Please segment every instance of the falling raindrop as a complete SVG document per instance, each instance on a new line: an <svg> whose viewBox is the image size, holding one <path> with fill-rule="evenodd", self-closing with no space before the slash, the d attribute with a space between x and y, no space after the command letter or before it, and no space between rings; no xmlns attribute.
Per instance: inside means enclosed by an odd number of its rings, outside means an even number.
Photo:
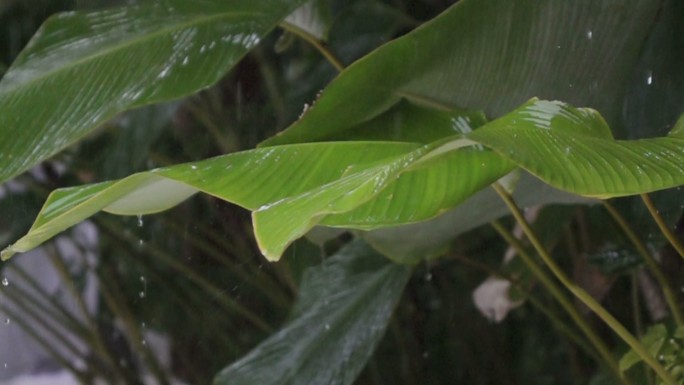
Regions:
<svg viewBox="0 0 684 385"><path fill-rule="evenodd" d="M9 325L11 322L10 318L6 318L4 323L6 324L4 325Z"/></svg>
<svg viewBox="0 0 684 385"><path fill-rule="evenodd" d="M142 275L138 278L140 278L140 282L142 282L143 286L142 290L139 293L139 298L143 299L146 295L147 284L146 283L146 278ZM142 325L144 328L144 323Z"/></svg>
<svg viewBox="0 0 684 385"><path fill-rule="evenodd" d="M589 40L592 40L593 34L594 33L590 30L588 30L586 35Z"/></svg>
<svg viewBox="0 0 684 385"><path fill-rule="evenodd" d="M433 280L432 279L433 277L431 272L427 272L429 273L426 273L424 279L425 277L425 281L429 282Z"/></svg>
<svg viewBox="0 0 684 385"><path fill-rule="evenodd" d="M143 225L143 219L142 215L138 215L137 218L138 227L142 227Z"/></svg>
<svg viewBox="0 0 684 385"><path fill-rule="evenodd" d="M4 286L8 286L9 284L9 282L7 278L5 277L3 277L2 281L2 285Z"/></svg>
<svg viewBox="0 0 684 385"><path fill-rule="evenodd" d="M330 325L328 324L325 325L325 330L330 330Z"/></svg>
<svg viewBox="0 0 684 385"><path fill-rule="evenodd" d="M647 75L646 84L650 86L653 82L653 75L651 71L649 71Z"/></svg>

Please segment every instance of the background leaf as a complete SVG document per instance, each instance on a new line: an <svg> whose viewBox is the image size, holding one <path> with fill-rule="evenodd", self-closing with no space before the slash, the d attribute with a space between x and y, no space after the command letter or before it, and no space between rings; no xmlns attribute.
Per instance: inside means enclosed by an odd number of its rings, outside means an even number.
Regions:
<svg viewBox="0 0 684 385"><path fill-rule="evenodd" d="M366 232L359 232L359 235L375 248L393 260L403 263L414 263L440 255L456 236L486 224L510 213L506 206L497 195L493 189L484 189L466 200L455 208L437 217L424 222L380 229ZM586 204L597 203L597 201L558 190L544 183L537 178L524 172L513 195L517 203L522 207L555 203L564 204Z"/></svg>
<svg viewBox="0 0 684 385"><path fill-rule="evenodd" d="M104 11L63 13L49 19L11 66L0 83L0 182L10 178L69 145L120 111L143 105L180 97L199 90L214 83L284 17L294 10L303 0L231 1L165 0L138 4Z"/></svg>
<svg viewBox="0 0 684 385"><path fill-rule="evenodd" d="M301 287L300 296L294 308L292 319L281 329L245 356L219 373L214 381L215 385L228 384L234 385L247 384L273 385L298 384L318 384L347 385L352 383L363 368L384 332L393 310L410 275L411 267L394 264L375 252L362 241L358 240L346 246L336 254L325 260L322 265L308 270Z"/></svg>

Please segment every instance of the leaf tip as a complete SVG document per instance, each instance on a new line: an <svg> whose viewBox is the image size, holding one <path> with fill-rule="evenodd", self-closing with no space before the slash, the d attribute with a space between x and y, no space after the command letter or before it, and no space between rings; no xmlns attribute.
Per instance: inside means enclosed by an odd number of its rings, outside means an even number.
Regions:
<svg viewBox="0 0 684 385"><path fill-rule="evenodd" d="M2 261L6 261L10 259L15 253L15 252L12 248L12 246L8 246L8 247L1 251L0 254L0 260Z"/></svg>

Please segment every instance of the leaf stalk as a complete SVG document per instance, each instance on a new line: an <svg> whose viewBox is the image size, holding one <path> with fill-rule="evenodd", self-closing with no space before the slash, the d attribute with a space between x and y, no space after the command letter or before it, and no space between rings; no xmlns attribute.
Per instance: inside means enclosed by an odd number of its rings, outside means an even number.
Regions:
<svg viewBox="0 0 684 385"><path fill-rule="evenodd" d="M544 262L556 277L566 288L589 308L611 328L647 365L651 367L664 382L668 385L677 385L677 383L665 369L629 331L591 296L583 289L575 284L563 271L546 250L529 224L524 217L520 209L515 202L510 194L501 186L495 183L492 186L507 206L529 240Z"/></svg>

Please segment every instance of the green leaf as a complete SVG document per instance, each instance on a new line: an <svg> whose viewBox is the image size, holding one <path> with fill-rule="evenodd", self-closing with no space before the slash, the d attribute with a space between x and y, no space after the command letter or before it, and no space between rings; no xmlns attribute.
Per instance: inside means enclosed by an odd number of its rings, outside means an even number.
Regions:
<svg viewBox="0 0 684 385"><path fill-rule="evenodd" d="M195 92L216 82L252 47L283 18L295 9L303 0L226 1L212 0L160 0L102 11L84 13L78 12L63 13L52 17L43 25L0 82L0 182L10 178L64 148L121 111L143 105L176 98Z"/></svg>
<svg viewBox="0 0 684 385"><path fill-rule="evenodd" d="M454 152L459 146L468 145L460 136L426 145L394 142L338 142L281 146L236 153L199 162L158 169L133 175L119 181L57 190L51 194L28 234L2 252L2 258L9 258L13 253L27 251L58 233L101 210L123 215L139 215L153 213L172 207L199 190L252 210L256 237L263 255L276 261L289 244L322 221L329 225L353 228L368 228L414 222L437 215L509 172L512 168L511 164L488 150L468 149ZM363 205L379 195L378 203ZM416 189L424 190L424 194L414 195Z"/></svg>
<svg viewBox="0 0 684 385"><path fill-rule="evenodd" d="M306 273L292 319L281 329L245 356L219 373L213 384L250 385L315 384L347 385L352 383L363 368L383 334L395 306L410 275L410 267L392 263L375 252L362 241L356 240L325 261L321 266L312 268Z"/></svg>
<svg viewBox="0 0 684 385"><path fill-rule="evenodd" d="M417 222L432 218L461 203L483 188L510 172L517 163L553 186L588 195L613 196L627 185L631 193L670 186L664 176L671 174L677 184L684 180L684 165L673 161L676 155L684 152L684 138L679 138L683 125L678 125L669 137L638 141L615 141L600 115L592 110L573 108L562 103L533 100L508 115L463 135L457 135L427 144L392 142L330 142L269 147L136 174L122 180L78 188L58 190L51 195L28 234L3 252L3 258L32 248L66 228L101 210L124 215L137 215L157 212L171 207L199 190L252 210L256 239L263 254L270 260L277 260L289 244L318 224L365 230ZM618 166L625 168L653 167L648 173L661 178L630 178L631 174L616 172ZM479 147L477 142L487 145L502 155ZM586 186L593 189L590 195L576 186ZM604 156L614 153L623 163ZM395 258L404 262L416 262L413 258ZM649 150L639 158L640 149Z"/></svg>
<svg viewBox="0 0 684 385"><path fill-rule="evenodd" d="M667 337L668 332L665 326L661 324L658 324L648 329L645 335L642 337L641 342L648 351L651 356L657 357L659 352L663 345ZM621 371L627 370L637 363L643 360L641 358L634 350L630 350L619 360L619 367Z"/></svg>
<svg viewBox="0 0 684 385"><path fill-rule="evenodd" d="M482 110L489 116L498 117L533 97L563 100L572 104L592 106L601 112L612 125L619 127L619 117L623 107L624 79L631 75L644 41L648 35L661 5L660 0L642 0L619 4L609 1L584 0L569 2L550 0L462 0L436 18L410 33L385 45L348 67L336 80L332 82L302 118L281 134L264 142L264 146L297 142L322 141L350 130L386 111L402 99L419 100L432 104Z"/></svg>
<svg viewBox="0 0 684 385"><path fill-rule="evenodd" d="M56 190L50 195L28 234L2 253L3 258L7 258L14 253L27 251L67 228L102 210L122 215L138 215L155 213L172 207L198 191L204 192L235 203L251 210L266 209L262 206L278 202L288 197L295 197L342 178L350 165L357 165L359 172L365 171L361 165L386 158L399 156L421 147L417 144L403 143L339 143L285 146L241 152L197 162L135 174L118 181Z"/></svg>
<svg viewBox="0 0 684 385"><path fill-rule="evenodd" d="M684 185L684 124L678 124L667 137L626 141L613 139L611 131L597 112L590 109L577 109L560 102L532 100L516 110L512 115L518 117L520 121L512 121L507 118L496 120L467 135L471 139L495 150L550 185L560 189L584 196L606 198L644 193Z"/></svg>

